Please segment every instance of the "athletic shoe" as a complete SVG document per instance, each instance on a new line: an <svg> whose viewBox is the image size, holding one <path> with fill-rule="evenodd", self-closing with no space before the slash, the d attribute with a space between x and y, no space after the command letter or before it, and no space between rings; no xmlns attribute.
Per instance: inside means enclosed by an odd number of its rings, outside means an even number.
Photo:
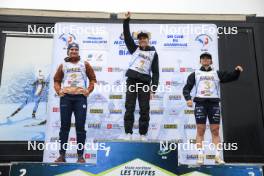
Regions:
<svg viewBox="0 0 264 176"><path fill-rule="evenodd" d="M66 162L65 157L64 155L61 155L53 162L58 163L62 163Z"/></svg>
<svg viewBox="0 0 264 176"><path fill-rule="evenodd" d="M145 135L140 135L140 141L144 142L148 141L147 136Z"/></svg>
<svg viewBox="0 0 264 176"><path fill-rule="evenodd" d="M132 139L132 134L131 133L127 133L121 138L126 141L131 141Z"/></svg>
<svg viewBox="0 0 264 176"><path fill-rule="evenodd" d="M82 157L78 157L77 163L86 163L85 159L81 156Z"/></svg>
<svg viewBox="0 0 264 176"><path fill-rule="evenodd" d="M202 154L198 154L197 164L199 165L203 165L204 163L204 155Z"/></svg>
<svg viewBox="0 0 264 176"><path fill-rule="evenodd" d="M221 157L216 155L215 158L215 163L221 165L225 164L225 163L221 158Z"/></svg>

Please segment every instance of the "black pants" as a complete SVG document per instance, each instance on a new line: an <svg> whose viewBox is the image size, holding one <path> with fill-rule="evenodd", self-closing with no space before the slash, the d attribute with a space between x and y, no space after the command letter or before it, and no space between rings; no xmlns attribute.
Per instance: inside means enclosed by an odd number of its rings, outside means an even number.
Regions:
<svg viewBox="0 0 264 176"><path fill-rule="evenodd" d="M149 115L150 107L149 103L150 99L150 83L142 82L141 81L130 78L128 78L127 81L126 99L125 106L126 110L124 118L125 133L133 133L134 115L136 100L138 98L139 105L140 109L139 128L139 132L141 135L145 135L148 131L150 117Z"/></svg>
<svg viewBox="0 0 264 176"><path fill-rule="evenodd" d="M74 113L75 119L75 125L77 137L77 143L78 145L82 144L84 147L85 143L86 137L85 125L87 109L87 99L88 98L83 95L72 95L66 94L66 95L60 98L60 106L61 122L61 126L60 130L59 135L61 146L60 153L61 155L65 155L66 151L63 147L63 145L67 145L68 139L69 134L71 126L71 119L72 113ZM82 156L84 152L84 148L77 150L78 156Z"/></svg>

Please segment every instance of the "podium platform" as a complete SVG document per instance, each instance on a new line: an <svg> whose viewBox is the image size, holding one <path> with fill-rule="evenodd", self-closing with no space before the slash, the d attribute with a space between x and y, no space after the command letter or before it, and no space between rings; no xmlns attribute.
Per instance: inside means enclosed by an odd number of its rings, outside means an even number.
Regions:
<svg viewBox="0 0 264 176"><path fill-rule="evenodd" d="M173 176L177 175L192 176L204 176L208 175L225 176L232 176L236 175L243 176L262 176L262 170L261 166L243 165L233 165L211 166L204 166L196 167L184 165L178 166L177 157L177 150L167 151L160 151L160 143L125 142L106 142L105 144L106 150L97 150L97 163L93 164L59 163L61 164L53 163L11 163L10 176L16 176L20 175L29 176Z"/></svg>
<svg viewBox="0 0 264 176"><path fill-rule="evenodd" d="M252 176L262 176L262 170L261 166L237 166L233 165L213 166L208 166L192 167L183 165L179 166L176 166L175 172L173 173L144 161L139 159L136 159L129 162L125 163L113 168L109 168L108 170L102 171L102 167L94 165L82 164L65 164L43 163L12 163L11 169L10 176L18 176L22 175L27 176L174 176L178 175L183 176ZM98 172L100 170L103 172Z"/></svg>

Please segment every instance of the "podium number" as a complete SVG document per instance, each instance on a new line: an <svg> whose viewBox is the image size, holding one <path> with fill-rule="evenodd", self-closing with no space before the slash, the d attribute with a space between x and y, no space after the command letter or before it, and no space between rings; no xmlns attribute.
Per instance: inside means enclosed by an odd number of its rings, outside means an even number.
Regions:
<svg viewBox="0 0 264 176"><path fill-rule="evenodd" d="M26 169L20 169L20 176L25 176L26 174Z"/></svg>

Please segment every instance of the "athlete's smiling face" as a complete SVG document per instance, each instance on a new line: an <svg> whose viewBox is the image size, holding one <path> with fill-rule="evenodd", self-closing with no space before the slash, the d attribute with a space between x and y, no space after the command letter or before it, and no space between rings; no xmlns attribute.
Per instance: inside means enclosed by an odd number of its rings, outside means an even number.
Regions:
<svg viewBox="0 0 264 176"><path fill-rule="evenodd" d="M212 63L212 59L208 57L204 57L200 59L200 62L202 66L206 67L211 65Z"/></svg>
<svg viewBox="0 0 264 176"><path fill-rule="evenodd" d="M138 39L139 45L140 47L144 48L148 46L149 44L149 38L145 37L141 37Z"/></svg>
<svg viewBox="0 0 264 176"><path fill-rule="evenodd" d="M68 56L71 58L75 58L79 57L79 49L77 47L73 47L69 49Z"/></svg>

